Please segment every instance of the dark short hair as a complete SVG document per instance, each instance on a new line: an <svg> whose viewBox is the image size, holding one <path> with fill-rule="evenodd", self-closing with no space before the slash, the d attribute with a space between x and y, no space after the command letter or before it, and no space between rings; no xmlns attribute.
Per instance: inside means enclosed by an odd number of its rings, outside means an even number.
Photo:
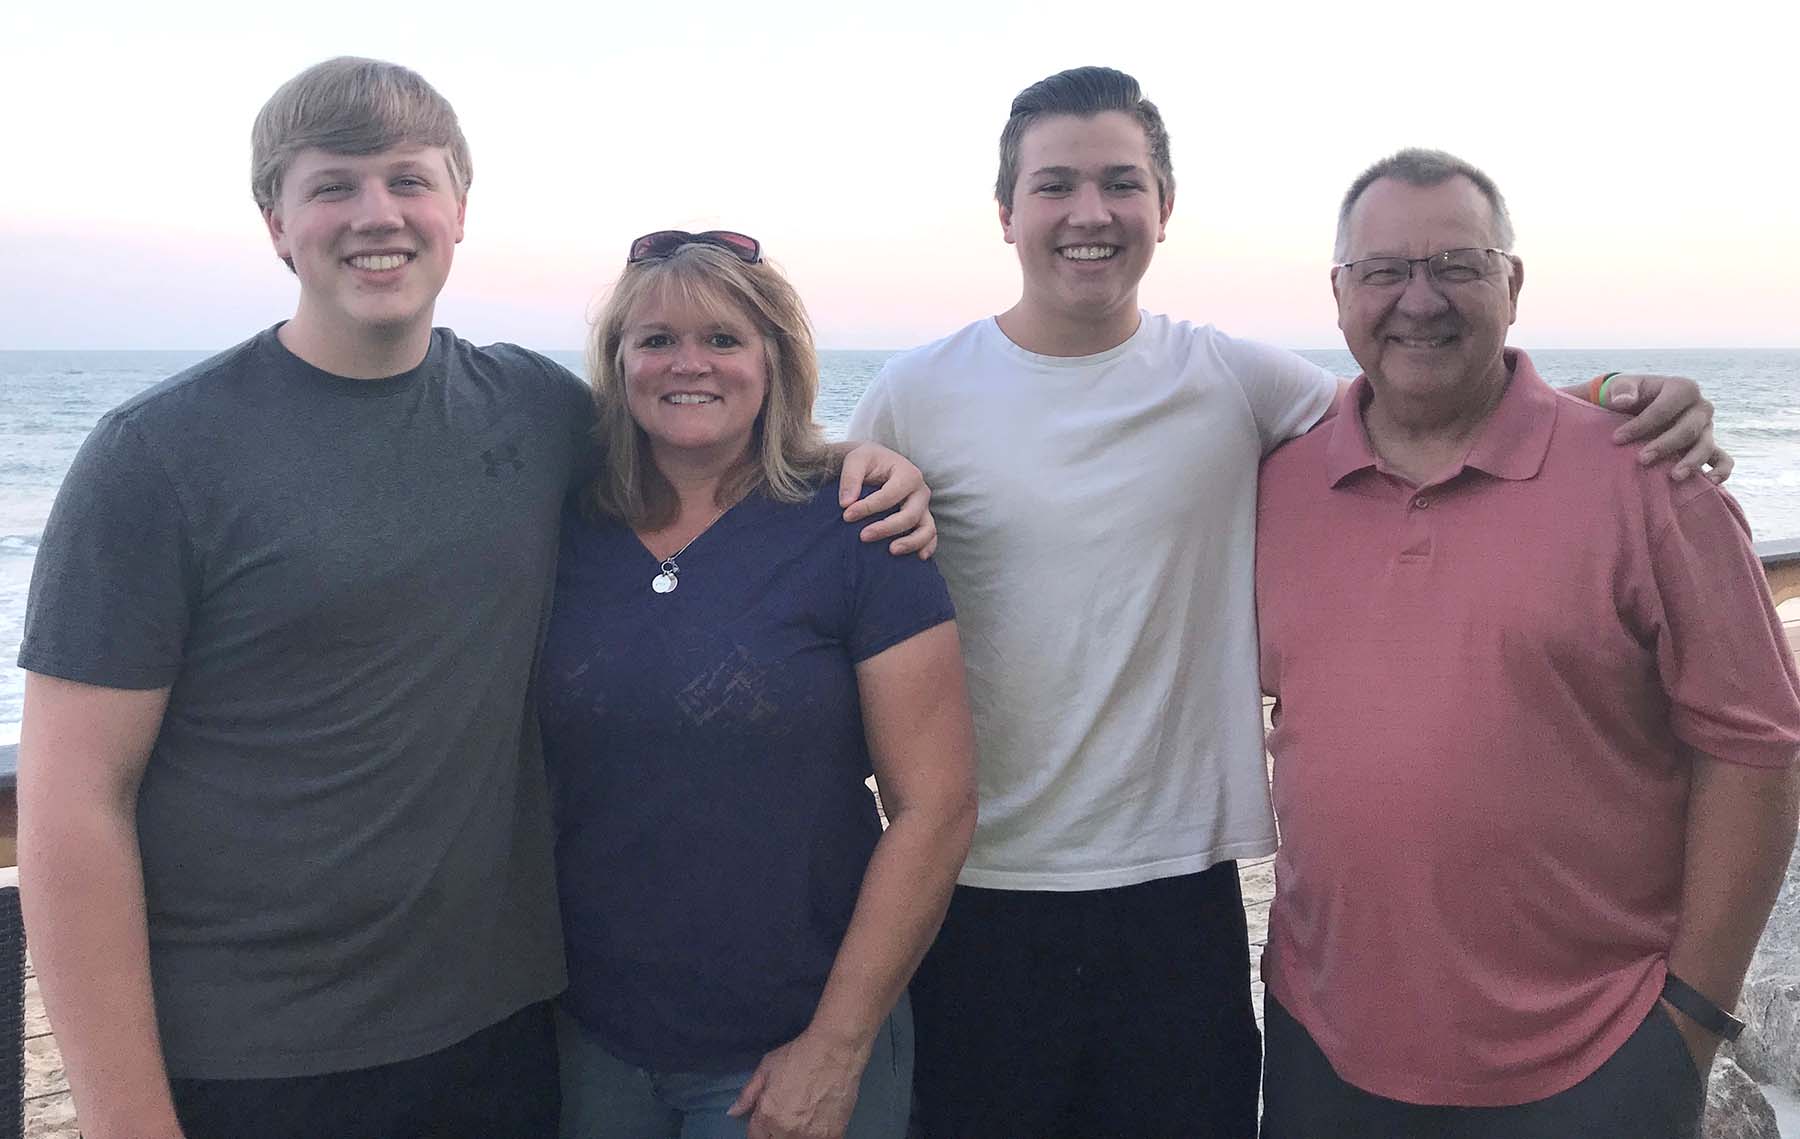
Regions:
<svg viewBox="0 0 1800 1139"><path fill-rule="evenodd" d="M1161 203L1170 200L1175 188L1168 133L1158 108L1142 95L1137 79L1113 68L1090 66L1066 70L1032 84L1015 97L1000 138L1000 158L995 197L1001 205L1011 210L1019 172L1019 158L1022 138L1031 125L1043 117L1061 115L1092 117L1112 110L1130 115L1144 130Z"/></svg>
<svg viewBox="0 0 1800 1139"><path fill-rule="evenodd" d="M1510 215L1503 196L1492 178L1473 164L1441 150L1408 147L1380 160L1366 169L1353 181L1340 206L1333 258L1342 263L1349 255L1349 220L1354 206L1364 192L1375 182L1383 178L1392 178L1419 187L1435 186L1458 176L1468 178L1488 200L1493 214L1495 245L1504 251L1511 252L1515 237Z"/></svg>

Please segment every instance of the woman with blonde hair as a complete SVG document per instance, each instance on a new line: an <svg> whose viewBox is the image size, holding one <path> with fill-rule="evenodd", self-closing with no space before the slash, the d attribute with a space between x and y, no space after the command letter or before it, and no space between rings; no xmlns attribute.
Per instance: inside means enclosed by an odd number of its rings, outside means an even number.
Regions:
<svg viewBox="0 0 1800 1139"><path fill-rule="evenodd" d="M570 976L560 1028L566 1136L900 1139L910 1111L911 1029L904 987L939 926L976 817L972 734L950 601L934 566L861 543L838 509L834 456L811 417L818 365L804 309L791 286L741 233L663 231L640 238L591 335L590 356L604 466L566 517L555 603L543 657L541 715L557 808L559 881ZM889 826L884 831L865 779L874 773Z"/></svg>

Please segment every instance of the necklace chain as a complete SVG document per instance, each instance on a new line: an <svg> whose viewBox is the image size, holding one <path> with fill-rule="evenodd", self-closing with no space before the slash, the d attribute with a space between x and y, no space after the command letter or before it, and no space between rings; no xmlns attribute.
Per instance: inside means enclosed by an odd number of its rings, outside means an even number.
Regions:
<svg viewBox="0 0 1800 1139"><path fill-rule="evenodd" d="M729 508L721 511L699 531L678 549L661 560L659 573L652 580L651 587L654 592L661 594L673 592L677 586L680 572L677 560L698 538L710 530L723 516Z"/></svg>

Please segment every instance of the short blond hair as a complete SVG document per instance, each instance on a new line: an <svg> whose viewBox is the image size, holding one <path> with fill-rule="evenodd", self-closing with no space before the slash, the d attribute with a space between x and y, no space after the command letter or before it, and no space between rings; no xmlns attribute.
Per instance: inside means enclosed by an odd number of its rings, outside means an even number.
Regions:
<svg viewBox="0 0 1800 1139"><path fill-rule="evenodd" d="M725 479L718 492L721 507L756 489L779 502L801 502L811 497L820 477L835 473L839 461L811 415L818 388L817 352L805 308L789 281L768 261L750 265L724 249L699 243L680 247L669 256L627 265L592 325L587 347L588 368L597 408L595 434L605 459L583 496L585 507L640 528L656 528L673 522L679 505L672 488L651 459L645 433L630 414L625 388L623 331L642 302L659 297L682 300L718 319L734 318L754 323L763 339L768 394L755 424L750 459Z"/></svg>
<svg viewBox="0 0 1800 1139"><path fill-rule="evenodd" d="M473 174L470 152L451 104L417 73L397 64L345 55L311 66L282 85L261 109L252 128L252 193L260 210L271 210L279 198L285 176L294 156L309 147L344 155L369 155L402 144L443 147L447 153L449 171L460 197L466 196Z"/></svg>

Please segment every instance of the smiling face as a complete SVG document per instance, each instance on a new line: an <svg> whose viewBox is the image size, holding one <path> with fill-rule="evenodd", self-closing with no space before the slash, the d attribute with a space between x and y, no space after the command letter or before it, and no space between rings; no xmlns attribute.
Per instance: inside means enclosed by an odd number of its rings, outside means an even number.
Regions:
<svg viewBox="0 0 1800 1139"><path fill-rule="evenodd" d="M652 456L666 472L674 465L709 467L719 473L746 459L769 388L766 342L753 320L729 303L704 304L672 287L647 294L624 323L620 346L627 410L648 438Z"/></svg>
<svg viewBox="0 0 1800 1139"><path fill-rule="evenodd" d="M398 146L370 155L345 155L309 148L293 157L275 205L264 213L276 254L289 262L300 279L302 298L294 321L315 337L334 336L353 342L429 332L434 303L446 280L456 244L462 240L465 202L441 147Z"/></svg>
<svg viewBox="0 0 1800 1139"><path fill-rule="evenodd" d="M1011 207L1000 207L1004 238L1017 247L1024 278L1023 308L1037 321L1090 324L1124 320L1136 328L1137 288L1163 235L1172 204L1160 196L1143 126L1124 112L1110 111L1091 116L1051 115L1031 125L1020 141L1018 178Z"/></svg>
<svg viewBox="0 0 1800 1139"><path fill-rule="evenodd" d="M1356 283L1354 270L1333 269L1332 280L1346 343L1375 389L1378 404L1386 392L1398 400L1442 407L1479 406L1497 396L1507 377L1503 354L1506 331L1515 318L1523 267L1516 257L1489 254L1487 275L1459 283L1434 281L1423 265L1414 265L1408 282L1386 289ZM1497 242L1492 207L1474 183L1459 174L1432 186L1417 186L1395 178L1379 178L1359 196L1348 219L1348 261L1379 256L1420 258L1453 249L1493 247Z"/></svg>

